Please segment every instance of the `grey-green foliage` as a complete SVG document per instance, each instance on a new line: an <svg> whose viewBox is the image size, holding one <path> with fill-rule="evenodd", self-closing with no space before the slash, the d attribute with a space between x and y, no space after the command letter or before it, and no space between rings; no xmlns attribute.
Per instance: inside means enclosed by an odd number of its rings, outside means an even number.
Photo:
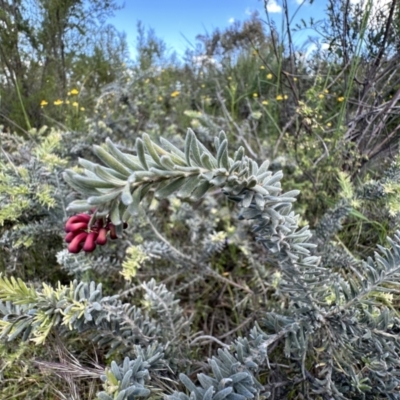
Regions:
<svg viewBox="0 0 400 400"><path fill-rule="evenodd" d="M85 168L83 176L68 169L64 176L67 182L87 199L72 202L67 209L71 211L83 211L96 207L99 215L108 214L115 225L119 226L137 212L140 201L151 189L155 189L155 197L163 198L175 192L179 198L188 198L194 201L199 199L212 187L220 187L227 196L242 206L241 218L258 221L255 229L260 240L270 252L280 254L279 258L286 257L298 259L299 255L309 255L309 250L315 246L306 242L311 235L306 228L296 232L297 218L291 208L298 191L292 191L282 194L280 184L282 172L272 173L268 169L269 163L265 162L260 166L254 161L244 155L244 149L240 146L232 159L228 155L228 144L226 136L222 131L215 141L217 152L215 157L197 139L194 133L189 129L186 137L184 153L161 137L162 148L151 141L148 135L136 142L137 155L133 156L122 152L108 139L106 143L107 149L95 145L95 154L108 166L106 167L81 159L80 164Z"/></svg>
<svg viewBox="0 0 400 400"><path fill-rule="evenodd" d="M65 249L58 252L56 256L58 264L70 275L75 279L79 280L81 278L85 271L93 270L102 276L106 276L113 272L120 271L121 267L121 263L111 252L104 251L100 254L92 255L88 256L88 254L80 253L76 254L70 253ZM121 250L125 251L125 246L121 246ZM109 249L107 247L103 250Z"/></svg>
<svg viewBox="0 0 400 400"><path fill-rule="evenodd" d="M111 362L110 368L106 370L104 375L101 376L101 379L104 383L104 391L97 393L98 400L133 400L137 397L149 397L150 391L147 387L151 378L149 370L156 367L159 362L163 357L163 353L157 347L149 349L152 357L148 357L148 354L144 354L140 346L137 346L137 350L142 354L131 360L126 356L121 367L114 361Z"/></svg>
<svg viewBox="0 0 400 400"><path fill-rule="evenodd" d="M188 400L191 398L198 400L204 399L211 400L221 400L225 398L229 400L243 400L254 397L257 392L256 387L256 382L252 374L245 371L241 371L240 364L227 350L220 350L218 358L214 357L209 361L214 377L211 377L204 374L199 374L198 377L201 386L195 386L189 378L184 373L180 374L180 379L190 393L190 397L181 393L169 396L170 400Z"/></svg>
<svg viewBox="0 0 400 400"><path fill-rule="evenodd" d="M389 243L390 249L380 248L373 258L353 266L350 273L346 276L321 264L321 258L310 253L317 247L310 240L312 235L307 227L298 228L298 217L291 209L298 191L281 192L282 172L271 173L266 161L260 166L244 154L243 148L239 148L231 159L228 154L228 142L224 132L215 138L215 156L200 142L189 129L183 152L161 137L161 147L151 141L148 135L136 141L136 155L123 154L109 139L105 148L95 146L95 152L107 167L80 160L85 170L83 176L68 170L64 177L85 199L71 203L69 209L74 212L96 207L100 215L109 214L112 221L117 225L136 214L141 201L145 196L154 194L161 199L175 192L179 197L197 200L212 187L217 187L240 206L239 218L252 221L256 238L266 249L270 258L281 271L275 287L285 304L281 309L266 310L265 317L258 323L271 334L263 345L265 358L259 365L250 352L247 362L254 362L269 379L268 387L273 396L284 396L297 384L301 383L303 392L330 398L359 398L365 395L399 398L398 358L400 347L397 337L399 327L397 315L381 301L383 292L389 294L400 279L400 238L397 234ZM243 365L228 357L226 350L218 355L226 360L210 362L213 374L209 378L199 377L201 388L190 383L189 379L181 375L183 382L196 399L241 395L248 398L261 393L257 383ZM276 357L278 363L286 358L289 362L286 367L290 380L286 381L280 374L274 374L267 357ZM246 387L236 390L232 376L246 383ZM281 352L269 354L269 349L279 348ZM174 397L186 398L182 393ZM332 226L333 231L339 227Z"/></svg>
<svg viewBox="0 0 400 400"><path fill-rule="evenodd" d="M355 258L351 253L333 241L333 239L338 232L342 229L342 224L350 214L352 210L349 199L341 199L337 204L326 212L318 222L315 228L314 235L314 239L318 246L316 252L321 258L321 266L323 267L339 269L344 267L346 271L353 267L359 265L360 261Z"/></svg>
<svg viewBox="0 0 400 400"><path fill-rule="evenodd" d="M155 316L154 319L159 321L160 327L164 332L168 332L168 339L174 342L180 337L182 337L182 331L187 328L189 324L189 320L183 316L183 311L179 305L179 300L174 298L174 294L167 290L164 284L157 285L156 281L153 279L150 281L142 284L145 294L143 297L143 301Z"/></svg>
<svg viewBox="0 0 400 400"><path fill-rule="evenodd" d="M148 312L129 303L124 303L115 296L103 296L101 284L79 282L75 281L69 286L60 286L55 290L45 286L43 291L35 291L33 287L27 286L20 281L4 278L1 283L1 291L0 313L8 324L2 329L1 338L12 340L22 336L23 340L40 337L42 343L51 328L56 328L65 334L66 329L71 329L85 335L98 346L107 350L107 356L117 353L131 356L137 353L136 345L147 346L161 346L159 352L163 349L162 344L168 344L171 351L178 349L182 339L179 335L188 323L174 297L166 290L164 285L157 286L154 281L143 284L147 298L151 299L151 308L155 310L158 315L158 319L151 318ZM23 299L16 300L23 293ZM168 320L163 321L160 314Z"/></svg>
<svg viewBox="0 0 400 400"><path fill-rule="evenodd" d="M332 208L324 215L318 223L315 229L315 236L319 243L322 244L328 243L334 235L338 233L342 228L342 223L346 217L348 217L352 209L347 199L342 199Z"/></svg>
<svg viewBox="0 0 400 400"><path fill-rule="evenodd" d="M61 246L60 230L64 213L62 209L63 199L65 199L69 190L61 176L61 169L65 164L57 155L57 149L60 145L60 133L54 130L48 131L45 127L39 131L33 130L29 132L32 140L25 140L17 135L3 132L3 127L0 128L0 270L9 270L15 268L29 272L36 267L35 274L40 280L40 264L51 264L54 249ZM40 243L40 251L38 251L38 243Z"/></svg>

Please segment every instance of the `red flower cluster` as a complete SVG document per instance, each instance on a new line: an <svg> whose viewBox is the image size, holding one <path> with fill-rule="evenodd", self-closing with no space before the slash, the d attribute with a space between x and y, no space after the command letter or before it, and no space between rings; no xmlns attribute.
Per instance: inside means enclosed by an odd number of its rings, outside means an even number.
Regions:
<svg viewBox="0 0 400 400"><path fill-rule="evenodd" d="M104 223L103 219L98 219L89 229L88 225L92 215L82 213L69 218L65 226L65 230L67 234L64 240L69 243L68 248L69 253L78 253L82 250L86 252L93 252L97 245L104 245L107 241L107 233L110 232L110 239L117 239L116 229L115 225L108 220ZM124 228L126 228L128 224L124 223Z"/></svg>

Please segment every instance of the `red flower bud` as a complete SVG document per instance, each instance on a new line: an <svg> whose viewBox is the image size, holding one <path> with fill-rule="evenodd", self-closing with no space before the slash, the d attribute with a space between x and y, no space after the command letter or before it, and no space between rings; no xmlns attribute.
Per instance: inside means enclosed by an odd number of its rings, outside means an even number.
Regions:
<svg viewBox="0 0 400 400"><path fill-rule="evenodd" d="M117 239L118 237L116 233L116 229L114 224L110 223L109 226L110 234L110 238L113 240Z"/></svg>
<svg viewBox="0 0 400 400"><path fill-rule="evenodd" d="M74 237L68 247L68 251L71 253L79 253L81 249L81 243L85 241L88 235L88 233L86 232L80 232Z"/></svg>
<svg viewBox="0 0 400 400"><path fill-rule="evenodd" d="M70 227L72 224L79 223L84 223L88 224L90 220L91 216L88 214L82 213L80 214L75 215L71 217L70 217L66 223L65 229L67 233L68 232L71 231Z"/></svg>
<svg viewBox="0 0 400 400"><path fill-rule="evenodd" d="M87 229L88 225L88 222L78 222L72 223L68 221L67 222L65 226L65 231L68 232L75 232L83 229L83 230Z"/></svg>
<svg viewBox="0 0 400 400"><path fill-rule="evenodd" d="M89 222L91 218L91 215L84 213L80 213L75 216L79 218L83 221L85 221Z"/></svg>
<svg viewBox="0 0 400 400"><path fill-rule="evenodd" d="M96 242L99 245L104 245L107 241L107 229L105 228L101 228L99 231Z"/></svg>
<svg viewBox="0 0 400 400"><path fill-rule="evenodd" d="M96 245L95 241L98 235L98 233L93 231L88 234L84 244L83 246L83 250L86 252L91 252L95 250L96 246Z"/></svg>
<svg viewBox="0 0 400 400"><path fill-rule="evenodd" d="M70 243L77 234L77 232L69 232L65 237L65 239L66 243Z"/></svg>

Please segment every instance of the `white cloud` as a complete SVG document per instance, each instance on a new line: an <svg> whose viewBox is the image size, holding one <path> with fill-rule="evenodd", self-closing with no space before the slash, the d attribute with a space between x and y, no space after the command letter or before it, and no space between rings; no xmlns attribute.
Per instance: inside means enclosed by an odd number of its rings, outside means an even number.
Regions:
<svg viewBox="0 0 400 400"><path fill-rule="evenodd" d="M228 24L233 24L235 22L235 18L231 17L232 18L229 18L228 22L230 23Z"/></svg>
<svg viewBox="0 0 400 400"><path fill-rule="evenodd" d="M328 43L324 43L321 45L321 49L322 51L327 50L331 47L330 46Z"/></svg>
<svg viewBox="0 0 400 400"><path fill-rule="evenodd" d="M266 3L266 10L271 13L278 13L282 12L282 7L278 4L276 0L267 0Z"/></svg>

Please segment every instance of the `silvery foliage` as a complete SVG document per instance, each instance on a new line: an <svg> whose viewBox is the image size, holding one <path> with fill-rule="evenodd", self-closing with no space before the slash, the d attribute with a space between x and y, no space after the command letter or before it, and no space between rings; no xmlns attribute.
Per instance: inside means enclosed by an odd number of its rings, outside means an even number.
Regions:
<svg viewBox="0 0 400 400"><path fill-rule="evenodd" d="M4 338L10 341L22 336L23 340L29 340L39 327L39 321L36 317L44 314L48 317L47 322L49 326L57 327L67 334L71 329L84 335L90 339L99 347L107 350L106 358L117 353L131 356L138 353L137 344L143 347L150 346L159 352L164 351L163 346L168 344L170 348L181 343L176 343L180 332L188 326L188 322L183 316L182 311L174 297L166 290L165 285L156 285L153 280L142 285L146 293L145 297L148 301L156 318L152 318L147 311L129 303L123 303L117 296L103 296L102 284L88 283L73 281L70 286L62 287L50 293L37 291L36 302L32 300L27 303L21 300L19 305L15 305L11 302L0 302L0 313L5 321L12 323L3 331L0 339ZM13 281L5 279L6 284L11 287ZM173 322L174 330L167 329ZM2 296L6 297L7 293L0 290Z"/></svg>
<svg viewBox="0 0 400 400"><path fill-rule="evenodd" d="M75 279L79 280L83 275L84 271L93 270L104 276L113 272L121 270L121 264L117 257L113 254L109 256L107 251L103 251L102 254L94 256L83 253L73 254L74 253L69 253L67 249L57 252L56 256L57 262L61 267L64 270Z"/></svg>
<svg viewBox="0 0 400 400"><path fill-rule="evenodd" d="M59 265L71 275L78 276L84 272L91 269L91 267L86 261L85 254L73 254L69 253L67 249L63 249L65 250L59 251L56 255L57 261Z"/></svg>
<svg viewBox="0 0 400 400"><path fill-rule="evenodd" d="M96 208L98 215L109 215L112 222L122 230L122 222L136 214L143 198L152 194L161 199L173 194L196 201L211 188L217 187L240 206L239 218L252 221L255 234L279 269L280 277L276 291L287 299L285 308L267 312L261 326L272 334L263 344L267 358L259 364L250 357L269 377L268 386L274 398L279 388L302 383L303 390L328 398L359 398L365 394L372 396L384 395L390 398L400 398L398 377L400 344L396 337L400 327L398 317L378 299L376 293L390 292L400 280L400 232L388 241L390 249L380 247L375 256L353 267L351 274L345 276L321 265L320 257L312 254L316 245L310 241L312 235L308 227L298 228L298 217L291 208L299 191L281 192L282 171L271 173L267 161L260 165L245 155L242 146L235 152L233 158L229 157L227 136L222 132L214 140L216 157L198 140L190 129L186 136L184 152L164 139L160 138L161 146L155 144L147 134L136 141L136 155L122 153L109 139L104 147L94 146L94 152L106 166L80 159L84 174L78 174L70 169L65 172L65 180L83 196L84 200L74 201L69 206L69 211L76 212ZM190 383L182 374L180 379L196 399L227 398L234 399L251 398L259 395L261 391L246 365L229 358L226 352L218 353L227 355L221 365L216 360L211 364L213 376L199 378L201 389ZM268 359L268 348L281 347L281 353L292 362L288 369L294 373L288 381L272 373ZM186 399L184 394L174 394L175 398ZM244 381L244 388L235 384Z"/></svg>
<svg viewBox="0 0 400 400"><path fill-rule="evenodd" d="M212 372L212 376L202 373L198 374L197 378L200 385L195 385L185 374L181 373L179 377L181 381L188 391L189 395L179 392L175 392L171 395L166 397L167 400L187 400L191 399L200 400L220 400L224 399L231 400L241 400L252 399L260 395L265 398L269 397L271 393L264 388L256 377L259 365L263 363L268 359L267 355L268 337L258 328L254 328L250 333L249 338L239 338L232 345L234 351L234 355L226 349L218 349L218 355L207 360Z"/></svg>
<svg viewBox="0 0 400 400"><path fill-rule="evenodd" d="M162 351L154 354L151 358L144 359L140 356L133 360L131 360L126 356L122 365L123 366L118 366L116 362L112 360L110 368L105 374L100 377L104 384L106 390L96 394L99 400L133 400L137 397L148 397L151 391L144 386L150 381L150 375L149 371L163 356Z"/></svg>
<svg viewBox="0 0 400 400"><path fill-rule="evenodd" d="M344 268L347 270L360 265L360 260L356 259L351 253L347 251L341 246L334 242L333 239L338 232L342 229L342 224L352 211L352 208L348 199L341 199L334 207L328 210L318 222L315 228L313 240L318 246L314 253L321 257L321 261L320 266L322 267L339 269Z"/></svg>

